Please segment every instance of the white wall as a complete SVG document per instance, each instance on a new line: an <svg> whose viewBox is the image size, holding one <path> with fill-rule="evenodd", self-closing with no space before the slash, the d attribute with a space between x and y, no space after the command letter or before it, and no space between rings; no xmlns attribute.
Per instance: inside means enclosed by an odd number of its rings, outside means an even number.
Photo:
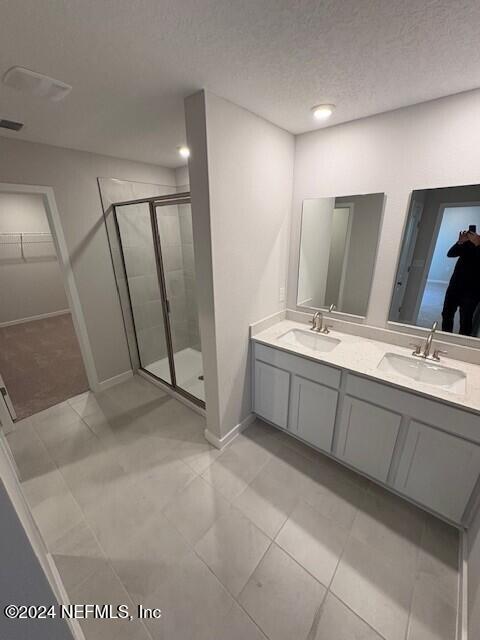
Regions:
<svg viewBox="0 0 480 640"><path fill-rule="evenodd" d="M103 381L131 369L120 307L104 223L97 181L97 177L111 177L127 180L175 186L175 173L170 169L39 144L18 141L0 136L0 182L51 186L54 190L80 299L99 380Z"/></svg>
<svg viewBox="0 0 480 640"><path fill-rule="evenodd" d="M297 261L302 201L306 198L337 196L359 193L386 192L385 212L367 316L367 323L383 327L386 323L404 225L411 191L422 188L474 184L479 182L480 146L476 134L480 109L480 90L402 109L361 120L300 135L296 140L292 231L289 276L288 301L290 308L295 306Z"/></svg>
<svg viewBox="0 0 480 640"><path fill-rule="evenodd" d="M18 238L14 237L15 244L3 244L0 234L0 325L7 323L67 310L68 306L61 272L53 242L25 243L22 248ZM0 233L50 233L49 225L41 195L0 193ZM42 236L34 236L33 240L41 240Z"/></svg>
<svg viewBox="0 0 480 640"><path fill-rule="evenodd" d="M208 93L201 92L186 100L187 138L191 153L189 166L193 209L193 227L196 256L196 270L198 279L211 249L211 280L213 285L212 298L207 305L200 298L199 305L202 346L205 352L215 349L214 364L208 357L204 358L206 382L211 375L210 365L215 368L214 377L219 381L218 394L207 395L207 422L210 430L221 438L250 414L251 406L248 330L249 324L284 308L285 303L279 301L279 291L286 283L294 152L294 139L292 135L240 107ZM201 242L200 220L205 221L208 215L210 226L209 243ZM206 333L214 340L214 345L203 340ZM205 331L205 322L210 325ZM202 121L204 132L202 141Z"/></svg>

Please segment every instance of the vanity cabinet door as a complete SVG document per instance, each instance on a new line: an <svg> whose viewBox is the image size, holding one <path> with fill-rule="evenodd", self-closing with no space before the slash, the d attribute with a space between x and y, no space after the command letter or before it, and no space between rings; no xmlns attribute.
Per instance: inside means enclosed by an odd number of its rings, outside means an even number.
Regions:
<svg viewBox="0 0 480 640"><path fill-rule="evenodd" d="M350 397L345 395L340 423L339 436L337 447L337 456L354 467L381 481L386 482L402 416L396 413L367 402Z"/></svg>
<svg viewBox="0 0 480 640"><path fill-rule="evenodd" d="M464 511L480 472L480 446L418 422L412 421L409 426L408 432L395 483L395 489L460 524Z"/></svg>
<svg viewBox="0 0 480 640"><path fill-rule="evenodd" d="M276 425L283 428L287 428L290 379L290 375L288 372L256 360L255 362L254 405L255 413Z"/></svg>
<svg viewBox="0 0 480 640"><path fill-rule="evenodd" d="M338 399L338 392L325 386L298 376L294 376L292 384L289 429L303 439L314 446L330 453L331 449Z"/></svg>

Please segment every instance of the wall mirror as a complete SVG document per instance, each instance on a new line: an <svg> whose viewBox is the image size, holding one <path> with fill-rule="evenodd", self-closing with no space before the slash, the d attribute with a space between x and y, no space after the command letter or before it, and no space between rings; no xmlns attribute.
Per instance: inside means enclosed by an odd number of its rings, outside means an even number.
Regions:
<svg viewBox="0 0 480 640"><path fill-rule="evenodd" d="M469 185L444 188L417 190L412 193L395 282L389 316L389 321L429 328L435 320L443 331L473 337L480 337L480 185Z"/></svg>
<svg viewBox="0 0 480 640"><path fill-rule="evenodd" d="M297 294L297 307L322 308L334 304L337 311L360 316L366 315L377 250L384 204L384 193L379 193L311 199L303 200Z"/></svg>

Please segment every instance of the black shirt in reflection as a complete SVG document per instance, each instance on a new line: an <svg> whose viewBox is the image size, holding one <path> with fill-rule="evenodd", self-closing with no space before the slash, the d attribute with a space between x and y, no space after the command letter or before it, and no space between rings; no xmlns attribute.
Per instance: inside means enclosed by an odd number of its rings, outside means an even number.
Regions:
<svg viewBox="0 0 480 640"><path fill-rule="evenodd" d="M467 241L461 244L457 242L449 249L447 256L450 258L458 258L452 275L450 280L449 287L454 288L458 291L471 294L472 297L480 297L480 247L475 246L472 242Z"/></svg>

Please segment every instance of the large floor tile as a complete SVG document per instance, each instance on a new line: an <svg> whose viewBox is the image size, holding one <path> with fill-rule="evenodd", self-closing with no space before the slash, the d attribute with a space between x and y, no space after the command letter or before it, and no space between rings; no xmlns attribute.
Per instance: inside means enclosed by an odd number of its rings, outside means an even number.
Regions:
<svg viewBox="0 0 480 640"><path fill-rule="evenodd" d="M239 509L267 535L273 539L287 519L299 498L296 492L281 484L262 470L253 481L235 500L234 505Z"/></svg>
<svg viewBox="0 0 480 640"><path fill-rule="evenodd" d="M432 585L431 581L425 579L425 576L419 576L416 581L410 615L407 640L455 640L456 636L456 631L457 615L456 607L449 603L439 596L436 589Z"/></svg>
<svg viewBox="0 0 480 640"><path fill-rule="evenodd" d="M117 484L126 478L126 474L117 462L116 457L111 451L104 449L98 439L94 438L77 447L77 458L69 462L66 462L59 467L61 473L72 494L83 509L87 509L92 504L96 504L112 491L114 491Z"/></svg>
<svg viewBox="0 0 480 640"><path fill-rule="evenodd" d="M71 448L72 443L81 443L95 436L84 421L78 416L63 425L61 422L48 423L44 422L41 428L35 426L35 430L54 460L59 459L60 452L63 452L67 448Z"/></svg>
<svg viewBox="0 0 480 640"><path fill-rule="evenodd" d="M308 493L305 498L318 512L345 528L350 529L353 523L359 508L363 503L365 489L362 482L353 482L351 476L345 475L339 465L335 465L340 468L335 470L333 474L331 468L327 468L322 464L318 470L318 475L316 481L316 491Z"/></svg>
<svg viewBox="0 0 480 640"><path fill-rule="evenodd" d="M109 547L108 558L130 595L140 601L156 590L159 584L163 584L164 576L186 556L192 552L191 548L173 525L160 512L140 524L134 529L127 538L117 541L115 545Z"/></svg>
<svg viewBox="0 0 480 640"><path fill-rule="evenodd" d="M51 427L60 426L65 428L72 422L78 420L78 414L73 409L67 401L65 401L30 416L31 424L35 427L38 432Z"/></svg>
<svg viewBox="0 0 480 640"><path fill-rule="evenodd" d="M16 429L7 435L7 441L19 473L20 480L24 481L37 478L55 469L55 465L51 457L31 424L27 424L21 429Z"/></svg>
<svg viewBox="0 0 480 640"><path fill-rule="evenodd" d="M57 468L54 468L40 476L27 480L22 483L22 489L30 507L32 509L45 500L53 498L57 496L65 495L69 490L64 478Z"/></svg>
<svg viewBox="0 0 480 640"><path fill-rule="evenodd" d="M373 548L350 536L330 589L337 596L387 640L404 640L407 627L413 584L413 579L408 568L404 570L401 558L396 558L394 562L390 562Z"/></svg>
<svg viewBox="0 0 480 640"><path fill-rule="evenodd" d="M195 546L195 550L230 592L236 596L242 589L269 546L271 540L238 511L233 508L216 521L208 531Z"/></svg>
<svg viewBox="0 0 480 640"><path fill-rule="evenodd" d="M382 637L378 634L365 622L339 600L330 592L326 596L316 627L315 633L312 637L312 640L382 640Z"/></svg>
<svg viewBox="0 0 480 640"><path fill-rule="evenodd" d="M196 544L218 518L226 514L231 507L225 498L202 478L197 477L180 493L171 500L163 511L165 515L192 545Z"/></svg>
<svg viewBox="0 0 480 640"><path fill-rule="evenodd" d="M457 607L459 576L459 532L453 527L431 516L427 516L418 559L417 570L423 581L427 581L439 596L453 607Z"/></svg>
<svg viewBox="0 0 480 640"><path fill-rule="evenodd" d="M150 467L146 466L145 470L131 476L140 487L145 494L148 495L157 508L162 509L173 499L191 482L197 477L194 471L187 465L173 455L169 455Z"/></svg>
<svg viewBox="0 0 480 640"><path fill-rule="evenodd" d="M372 492L366 492L364 496L364 503L357 513L351 531L352 535L361 541L372 546L376 551L384 554L388 557L401 558L403 567L415 571L421 539L425 522L425 514L420 509L397 497L379 488Z"/></svg>
<svg viewBox="0 0 480 640"><path fill-rule="evenodd" d="M315 620L326 592L325 588L276 545L272 544L269 550L241 593L238 600L256 623L270 639L280 640L305 639Z"/></svg>
<svg viewBox="0 0 480 640"><path fill-rule="evenodd" d="M87 640L150 640L150 636L143 623L136 618L136 608L118 578L109 566L105 565L102 569L89 577L72 590L71 599L73 603L85 603L102 605L111 604L114 608L120 604L128 605L130 614L134 616L133 621L114 619L96 619L92 618L79 621Z"/></svg>
<svg viewBox="0 0 480 640"><path fill-rule="evenodd" d="M68 594L81 583L105 567L106 559L99 546L92 532L85 521L81 521L53 544L51 548L52 556Z"/></svg>
<svg viewBox="0 0 480 640"><path fill-rule="evenodd" d="M192 551L177 563L166 566L160 574L155 590L151 592L141 601L145 606L162 608L162 619L147 622L147 626L153 638L161 640L227 640L228 635L221 635L234 605L233 599L218 580Z"/></svg>
<svg viewBox="0 0 480 640"><path fill-rule="evenodd" d="M70 491L62 494L53 495L41 501L32 509L32 513L46 546L50 550L56 541L67 533L71 529L83 521L83 514L78 504L74 499Z"/></svg>
<svg viewBox="0 0 480 640"><path fill-rule="evenodd" d="M348 538L348 531L317 512L305 502L297 505L276 538L276 543L281 547L318 580L327 587L329 586Z"/></svg>

